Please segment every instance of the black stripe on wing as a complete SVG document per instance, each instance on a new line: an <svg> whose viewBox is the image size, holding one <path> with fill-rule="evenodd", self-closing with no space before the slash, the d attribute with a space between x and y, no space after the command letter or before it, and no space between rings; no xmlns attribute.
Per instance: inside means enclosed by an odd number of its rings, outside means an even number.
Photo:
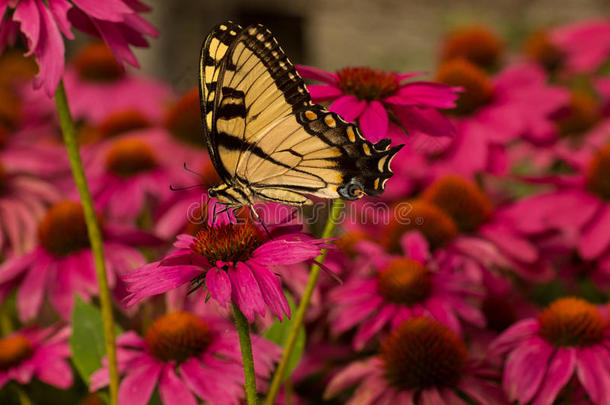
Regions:
<svg viewBox="0 0 610 405"><path fill-rule="evenodd" d="M202 45L200 55L199 78L200 82L199 89L201 114L204 136L211 159L220 177L225 183L230 182L231 176L222 164L218 155L217 142L218 135L215 129L215 122L216 118L215 109L218 99L216 96L218 78L222 76L221 72L225 67L227 61L228 51L237 36L242 30L241 26L230 21L217 25L206 37Z"/></svg>

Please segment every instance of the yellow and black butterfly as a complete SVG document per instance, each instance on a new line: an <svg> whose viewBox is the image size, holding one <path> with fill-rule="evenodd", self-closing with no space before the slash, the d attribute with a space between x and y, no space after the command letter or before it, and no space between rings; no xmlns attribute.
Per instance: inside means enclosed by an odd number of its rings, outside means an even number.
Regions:
<svg viewBox="0 0 610 405"><path fill-rule="evenodd" d="M200 58L200 99L205 138L212 161L223 183L208 190L209 195L229 207L252 206L256 199L260 199L294 205L312 204L305 195L356 200L365 194L374 195L382 192L387 181L392 175L390 162L402 145L390 148L390 139L385 139L373 144L365 139L357 126L346 122L338 115L312 103L304 82L270 31L261 25L244 27L228 21L213 29L203 43Z"/></svg>

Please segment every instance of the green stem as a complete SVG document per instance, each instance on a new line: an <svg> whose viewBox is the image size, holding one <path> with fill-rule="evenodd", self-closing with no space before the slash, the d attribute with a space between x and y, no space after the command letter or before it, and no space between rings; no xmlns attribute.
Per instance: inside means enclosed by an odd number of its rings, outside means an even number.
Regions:
<svg viewBox="0 0 610 405"><path fill-rule="evenodd" d="M239 338L242 357L243 366L245 377L245 382L246 400L248 405L257 405L257 400L256 383L255 376L254 365L250 335L249 325L248 321L236 304L233 303L234 316Z"/></svg>
<svg viewBox="0 0 610 405"><path fill-rule="evenodd" d="M100 229L98 224L93 202L88 186L79 152L78 145L76 139L74 123L70 112L63 82L61 80L55 94L55 101L64 140L73 176L81 201L88 232L91 249L93 253L98 283L100 303L104 330L106 354L108 358L110 405L117 405L118 385L119 381L117 363L114 324L111 299L108 284L103 249L103 241Z"/></svg>
<svg viewBox="0 0 610 405"><path fill-rule="evenodd" d="M18 396L20 405L33 405L33 403L25 391L20 385L14 383L13 387Z"/></svg>
<svg viewBox="0 0 610 405"><path fill-rule="evenodd" d="M322 250L321 254L316 258L316 262L312 265L309 278L305 290L293 319L282 357L273 377L264 405L274 405L276 397L279 391L287 367L296 343L299 331L303 324L304 318L317 282L321 269L317 263L323 263L327 254L327 250ZM343 201L339 199L335 199L332 203L330 214L328 218L322 235L322 239L326 239L332 237L339 217L344 206Z"/></svg>

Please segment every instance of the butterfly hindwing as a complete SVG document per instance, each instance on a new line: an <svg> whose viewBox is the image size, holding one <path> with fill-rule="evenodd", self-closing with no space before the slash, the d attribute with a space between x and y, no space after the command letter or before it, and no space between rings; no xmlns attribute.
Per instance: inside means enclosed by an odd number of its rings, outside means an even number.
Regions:
<svg viewBox="0 0 610 405"><path fill-rule="evenodd" d="M305 194L328 198L357 199L364 193L373 195L381 193L387 180L392 174L388 164L401 146L390 149L388 140L372 144L363 138L357 126L347 123L337 115L311 103L309 94L303 81L269 30L258 24L242 29L239 25L229 22L219 26L208 36L202 48L201 67L201 83L202 111L207 142L213 162L225 183L234 187L240 187L249 193L263 199L298 205L310 203Z"/></svg>

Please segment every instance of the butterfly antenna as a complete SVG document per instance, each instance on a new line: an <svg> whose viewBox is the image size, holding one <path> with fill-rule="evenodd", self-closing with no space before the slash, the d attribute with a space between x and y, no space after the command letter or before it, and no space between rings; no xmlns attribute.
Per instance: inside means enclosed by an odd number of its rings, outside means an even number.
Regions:
<svg viewBox="0 0 610 405"><path fill-rule="evenodd" d="M198 176L203 177L203 175L189 168L188 167L186 162L183 163L184 170L188 171L190 173L194 174Z"/></svg>
<svg viewBox="0 0 610 405"><path fill-rule="evenodd" d="M169 186L169 187L171 191L182 191L205 186L205 184L198 184L194 185L181 187L179 187L172 185Z"/></svg>

